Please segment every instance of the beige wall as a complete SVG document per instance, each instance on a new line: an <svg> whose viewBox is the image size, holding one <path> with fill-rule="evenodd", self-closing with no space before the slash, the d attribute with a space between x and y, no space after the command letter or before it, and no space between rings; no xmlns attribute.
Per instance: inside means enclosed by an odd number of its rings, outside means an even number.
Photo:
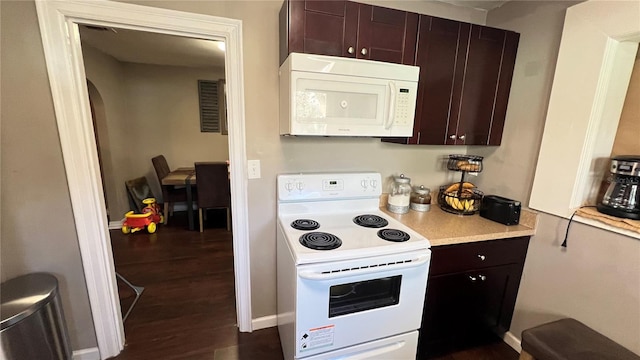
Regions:
<svg viewBox="0 0 640 360"><path fill-rule="evenodd" d="M521 34L518 49L501 147L471 147L468 152L485 156L484 170L477 183L486 194L497 194L522 201L527 206L531 191L537 158L540 146L553 78L564 20L564 11L577 1L537 1L513 2L490 12L487 19L487 25L513 30Z"/></svg>
<svg viewBox="0 0 640 360"><path fill-rule="evenodd" d="M382 143L375 139L356 139L281 137L278 130L278 13L283 1L183 2L151 1L136 1L141 5L160 7L239 19L243 20L245 99L247 158L261 160L263 178L249 181L249 203L252 294L261 294L252 298L253 318L275 314L276 301L275 284L275 216L276 200L275 181L276 175L283 172L368 170L381 172L384 178L403 172L412 178L413 183L433 187L448 181L452 175L441 169L439 160L444 154L464 152L464 147L414 147ZM396 1L384 1L385 6L428 12L437 16L473 19L480 23L484 17L484 12L432 2Z"/></svg>
<svg viewBox="0 0 640 360"><path fill-rule="evenodd" d="M101 150L111 221L118 221L126 211L130 210L124 182L137 177L146 176L154 194L162 201L161 190L150 158L163 153L172 168L193 166L195 161L224 161L228 159L228 137L219 133L200 133L200 122L197 80L216 80L224 78L224 68L196 68L127 63L120 61L85 44L83 52L87 77L96 87L104 103L104 121L98 121ZM101 114L96 110L99 120Z"/></svg>
<svg viewBox="0 0 640 360"><path fill-rule="evenodd" d="M523 329L562 317L573 317L601 332L635 352L640 354L640 272L640 241L578 223L571 224L567 249L560 248L568 224L566 220L547 214L541 214L537 234L531 239L511 330L519 338ZM575 3L564 1L546 1L542 2L512 2L488 13L487 24L520 32L521 36L502 146L498 148L474 149L470 150L488 156L478 184L485 190L528 202L551 86L563 23L565 9Z"/></svg>
<svg viewBox="0 0 640 360"><path fill-rule="evenodd" d="M634 64L629 86L617 131L612 151L612 156L621 155L640 155L640 64L640 51Z"/></svg>
<svg viewBox="0 0 640 360"><path fill-rule="evenodd" d="M74 223L62 156L36 15L34 1L0 1L0 40L2 44L0 73L1 81L0 99L1 133L1 193L0 216L2 220L0 239L0 272L2 281L31 272L50 272L58 278L66 320L71 336L71 345L73 349L93 347L96 343Z"/></svg>
<svg viewBox="0 0 640 360"><path fill-rule="evenodd" d="M0 0L2 16L2 206L2 279L37 270L54 272L61 279L65 313L70 324L72 345L76 349L95 346L95 341L70 203L36 15L33 1L13 2ZM253 318L275 314L275 177L278 173L295 171L366 170L380 171L384 177L403 172L413 178L413 183L434 187L447 181L451 175L442 170L438 158L445 154L465 152L463 147L413 147L381 143L377 139L285 138L278 136L278 11L283 1L137 1L142 5L168 8L243 20L246 133L248 159L261 159L263 178L249 181L249 198L252 302ZM420 11L438 16L483 23L483 12L433 2L385 1L382 5ZM182 160L169 158L179 166ZM308 163L307 158L315 159L316 163Z"/></svg>
<svg viewBox="0 0 640 360"><path fill-rule="evenodd" d="M2 133L1 214L2 220L1 267L3 280L32 271L51 271L59 277L73 349L95 346L95 342L60 148L33 1L13 2L1 1L2 78ZM142 5L163 7L243 20L247 158L262 160L262 179L249 181L249 202L253 307L253 317L275 314L275 175L282 172L336 170L379 170L385 177L404 171L415 183L433 187L449 180L437 161L442 155L467 150L454 147L411 147L381 143L376 139L284 138L278 135L277 16L281 1L185 2L139 1ZM567 252L559 248L566 221L542 214L539 233L532 239L512 328L517 336L523 328L560 316L576 317L639 353L640 346L633 336L639 333L640 242L580 224L572 225ZM515 2L489 13L489 25L509 28L522 33L503 145L498 148L470 150L487 156L485 170L476 180L484 190L527 201L540 140L562 25L563 11L570 3L559 2ZM482 13L437 3L408 2L382 2L387 6L421 11L434 15L482 23Z"/></svg>
<svg viewBox="0 0 640 360"><path fill-rule="evenodd" d="M83 56L85 64L85 71L87 78L95 88L96 93L90 91L91 99L93 103L95 112L97 132L100 144L100 152L106 197L109 209L109 216L111 221L120 219L124 209L128 209L127 196L124 182L132 170L131 155L119 149L126 148L130 142L127 127L129 123L126 108L125 77L123 64L115 59L89 46L83 46Z"/></svg>
<svg viewBox="0 0 640 360"><path fill-rule="evenodd" d="M129 178L146 176L156 196L161 197L161 192L157 177L151 161L152 157L163 154L171 168L186 167L193 167L196 161L225 161L229 159L228 136L209 132L204 133L200 131L200 121L198 87L198 80L217 80L225 77L223 68L195 68L126 63L124 67L125 71L125 92L127 96L126 108L129 121L129 147L123 146L122 151L128 152L131 157L132 167Z"/></svg>

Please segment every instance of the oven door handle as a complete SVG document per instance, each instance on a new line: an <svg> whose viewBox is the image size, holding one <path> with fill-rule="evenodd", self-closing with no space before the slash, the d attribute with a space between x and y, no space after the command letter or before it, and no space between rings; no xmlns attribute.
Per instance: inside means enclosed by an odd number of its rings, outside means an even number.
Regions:
<svg viewBox="0 0 640 360"><path fill-rule="evenodd" d="M299 272L299 277L310 280L328 280L358 275L363 275L411 268L418 267L428 263L431 255L423 255L414 259L410 262L388 265L363 268L336 272L324 273L311 270L304 270Z"/></svg>

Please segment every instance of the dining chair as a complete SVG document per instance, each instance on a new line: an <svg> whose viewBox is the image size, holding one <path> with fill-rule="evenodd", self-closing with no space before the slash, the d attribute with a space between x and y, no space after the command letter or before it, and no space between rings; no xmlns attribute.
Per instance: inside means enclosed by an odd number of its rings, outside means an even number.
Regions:
<svg viewBox="0 0 640 360"><path fill-rule="evenodd" d="M152 158L152 162L154 167L161 187L164 206L164 223L166 226L170 214L173 214L173 207L176 202L187 202L187 194L186 187L178 187L171 185L162 185L162 179L168 175L171 171L165 157L162 155Z"/></svg>
<svg viewBox="0 0 640 360"><path fill-rule="evenodd" d="M141 202L147 198L155 198L154 194L153 194L147 181L146 177L140 177L125 181L125 187L126 185L131 210L135 210L139 213L142 213L142 209L147 206Z"/></svg>
<svg viewBox="0 0 640 360"><path fill-rule="evenodd" d="M196 182L198 190L196 198L198 204L199 216L200 232L203 232L203 209L218 208L226 208L226 222L228 232L231 228L231 200L230 185L228 173L228 165L224 162L195 162Z"/></svg>

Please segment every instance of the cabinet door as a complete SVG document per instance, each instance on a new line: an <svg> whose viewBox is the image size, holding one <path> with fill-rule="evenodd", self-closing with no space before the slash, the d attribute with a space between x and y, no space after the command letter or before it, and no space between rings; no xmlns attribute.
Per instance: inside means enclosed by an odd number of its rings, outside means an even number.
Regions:
<svg viewBox="0 0 640 360"><path fill-rule="evenodd" d="M496 336L508 330L510 324L522 270L522 264L511 264L501 266L452 274L440 275L429 278L419 345L419 359L425 359L451 351L490 342L500 338Z"/></svg>
<svg viewBox="0 0 640 360"><path fill-rule="evenodd" d="M457 130L457 144L476 145L499 145L503 126L517 45L517 34L503 30L477 25L472 25L468 46L465 70L462 82L462 93L460 101L460 111ZM494 136L490 136L495 131Z"/></svg>
<svg viewBox="0 0 640 360"><path fill-rule="evenodd" d="M419 22L418 39L415 65L420 67L419 79L413 137L409 138L383 138L382 141L406 144L420 144L435 145L454 144L456 140L455 135L453 140L448 139L449 127L452 126L455 134L457 124L458 104L462 87L453 85L462 82L466 52L466 46L470 29L470 24L425 15L421 15Z"/></svg>
<svg viewBox="0 0 640 360"><path fill-rule="evenodd" d="M280 12L280 63L284 62L290 52L294 52L358 58L405 64L413 64L415 59L416 42L419 14L342 0L286 0Z"/></svg>
<svg viewBox="0 0 640 360"><path fill-rule="evenodd" d="M416 42L419 14L370 5L359 4L359 15L357 35L357 58L412 65L415 59Z"/></svg>
<svg viewBox="0 0 640 360"><path fill-rule="evenodd" d="M519 33L422 15L420 19L416 63L421 68L416 109L416 114L413 138L388 138L381 141L407 144L446 145L500 145L501 141L518 43Z"/></svg>
<svg viewBox="0 0 640 360"><path fill-rule="evenodd" d="M349 2L343 0L319 1L289 0L284 3L280 13L280 63L284 62L289 53L294 52L336 56L355 57L356 37L358 14L358 4ZM348 52L350 46L353 52Z"/></svg>
<svg viewBox="0 0 640 360"><path fill-rule="evenodd" d="M457 138L449 139L449 133L455 134L457 125L458 105L461 93L461 86L456 86L463 78L466 53L466 44L469 34L470 24L439 18L423 16L421 22L416 65L420 66L419 97L416 113L419 135L418 143L434 145L455 144Z"/></svg>

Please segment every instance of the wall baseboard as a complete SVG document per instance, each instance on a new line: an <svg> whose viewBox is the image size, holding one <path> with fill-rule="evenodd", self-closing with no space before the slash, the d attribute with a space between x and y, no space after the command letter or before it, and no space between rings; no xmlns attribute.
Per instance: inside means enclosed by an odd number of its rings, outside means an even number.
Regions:
<svg viewBox="0 0 640 360"><path fill-rule="evenodd" d="M261 318L252 319L252 330L258 330L277 326L277 316L275 315L268 315L270 316L259 317Z"/></svg>
<svg viewBox="0 0 640 360"><path fill-rule="evenodd" d="M122 226L122 222L125 220L123 219L116 221L110 221L108 225L109 230L120 229Z"/></svg>
<svg viewBox="0 0 640 360"><path fill-rule="evenodd" d="M521 353L522 348L521 347L521 340L515 336L512 332L509 331L504 334L503 339L504 342L515 350L519 353Z"/></svg>
<svg viewBox="0 0 640 360"><path fill-rule="evenodd" d="M75 360L101 360L100 355L99 349L96 347L92 348L89 348L73 351L72 355L72 359Z"/></svg>
<svg viewBox="0 0 640 360"><path fill-rule="evenodd" d="M252 329L253 331L277 326L277 315L270 315L263 317L252 319ZM519 353L521 352L521 340L508 330L503 337L503 341L512 348Z"/></svg>

